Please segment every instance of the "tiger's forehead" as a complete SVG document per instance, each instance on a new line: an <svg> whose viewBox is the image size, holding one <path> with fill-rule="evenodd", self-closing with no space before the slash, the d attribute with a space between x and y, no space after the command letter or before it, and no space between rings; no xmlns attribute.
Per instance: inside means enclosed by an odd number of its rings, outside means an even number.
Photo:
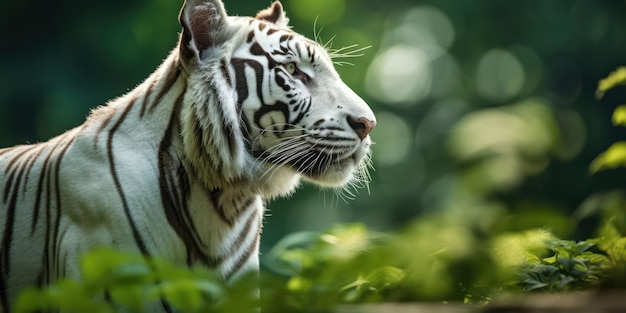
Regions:
<svg viewBox="0 0 626 313"><path fill-rule="evenodd" d="M302 43L311 48L324 50L321 45L317 42L306 37L296 32L289 28L281 27L264 21L249 17L239 17L246 19L248 23L249 29L248 38L249 40L256 35L257 31L265 34L269 37L276 36L280 41L291 40L295 39Z"/></svg>

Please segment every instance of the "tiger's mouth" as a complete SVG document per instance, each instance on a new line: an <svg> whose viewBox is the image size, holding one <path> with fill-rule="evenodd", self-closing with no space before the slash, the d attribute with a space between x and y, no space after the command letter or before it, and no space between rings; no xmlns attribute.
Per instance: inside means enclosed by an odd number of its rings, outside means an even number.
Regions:
<svg viewBox="0 0 626 313"><path fill-rule="evenodd" d="M341 159L339 155L326 153L319 151L311 150L305 154L288 162L296 171L312 177L320 177L324 175L324 173L334 166L336 166L346 162L345 159Z"/></svg>
<svg viewBox="0 0 626 313"><path fill-rule="evenodd" d="M364 146L356 148L356 151L349 153L329 153L311 148L304 152L290 156L286 162L284 157L272 158L266 159L274 164L284 164L289 166L297 172L303 174L306 179L315 183L326 186L341 186L351 179L355 171L364 160L369 151L369 147Z"/></svg>

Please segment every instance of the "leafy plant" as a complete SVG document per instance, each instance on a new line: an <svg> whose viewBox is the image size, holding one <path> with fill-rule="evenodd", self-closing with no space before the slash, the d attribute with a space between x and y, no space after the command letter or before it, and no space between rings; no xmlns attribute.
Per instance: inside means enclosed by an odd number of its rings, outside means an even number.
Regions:
<svg viewBox="0 0 626 313"><path fill-rule="evenodd" d="M67 312L116 312L123 309L133 312L139 312L154 307L162 306L165 302L186 312L204 312L209 308L218 307L227 292L225 286L219 282L211 272L201 268L189 269L175 266L161 260L145 257L138 254L124 253L108 249L98 249L84 255L81 265L81 281L64 279L42 290L30 289L23 292L15 305L15 312L34 312L57 309Z"/></svg>
<svg viewBox="0 0 626 313"><path fill-rule="evenodd" d="M260 278L246 277L234 284L225 285L206 269L174 266L166 262L138 255L102 249L86 254L82 261L82 281L62 280L42 290L31 289L24 292L15 306L15 312L34 312L57 309L67 312L115 312L121 310L141 313L167 304L183 312L237 312L260 306L264 312L324 312L341 303L357 303L430 300L487 303L492 299L506 293L586 290L598 286L609 273L623 268L624 238L620 236L576 242L558 239L544 229L498 235L492 240L492 249L482 250L473 235L458 225L446 226L433 217L429 220L414 223L403 232L393 234L372 232L362 224L339 225L323 233L297 233L287 237L270 252L266 263L276 274L263 272ZM610 247L612 252L602 251L597 247ZM258 287L262 293L260 299L256 296ZM460 239L469 236L469 241Z"/></svg>
<svg viewBox="0 0 626 313"><path fill-rule="evenodd" d="M557 240L545 243L550 252L550 255L546 257L538 256L532 258L520 267L519 271L520 279L519 283L523 291L545 291L556 292L578 290L585 290L599 285L606 274L610 266L610 261L605 255L590 251L596 245L588 241L578 242L563 240Z"/></svg>
<svg viewBox="0 0 626 313"><path fill-rule="evenodd" d="M595 158L590 165L590 170L594 173L606 169L626 166L626 141L621 141L613 144L605 151ZM608 91L620 85L626 85L626 67L620 67L612 72L605 78L600 81L596 90L596 97L599 99L603 97ZM612 117L612 123L616 126L626 126L626 105L619 105L614 111Z"/></svg>

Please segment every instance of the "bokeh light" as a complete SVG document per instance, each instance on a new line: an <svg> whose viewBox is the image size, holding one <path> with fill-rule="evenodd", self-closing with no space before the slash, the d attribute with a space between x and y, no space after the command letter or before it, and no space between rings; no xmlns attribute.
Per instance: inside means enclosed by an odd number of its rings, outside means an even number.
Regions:
<svg viewBox="0 0 626 313"><path fill-rule="evenodd" d="M374 160L375 164L382 166L390 166L398 163L406 158L412 146L412 133L406 121L392 113L383 111L377 113L377 127L375 133L372 134L372 138L375 143L373 147L373 152L375 156Z"/></svg>
<svg viewBox="0 0 626 313"><path fill-rule="evenodd" d="M475 164L467 170L465 177L469 186L481 191L496 190L508 190L519 185L527 175L537 173L546 168L549 154L554 150L558 143L558 132L553 112L543 99L530 99L513 105L476 111L467 115L455 126L449 139L450 150L457 160L463 163Z"/></svg>
<svg viewBox="0 0 626 313"><path fill-rule="evenodd" d="M491 101L498 101L502 102L510 100L519 94L524 84L525 78L525 73L522 65L515 55L506 50L498 49L488 51L484 54L478 64L476 72L476 88L478 93L484 98Z"/></svg>
<svg viewBox="0 0 626 313"><path fill-rule="evenodd" d="M396 45L386 50L377 56L371 64L366 76L366 88L371 96L382 102L389 104L402 105L412 105L426 96L430 89L432 79L432 75L429 62L429 58L419 49L405 45Z"/></svg>
<svg viewBox="0 0 626 313"><path fill-rule="evenodd" d="M453 25L447 16L439 10L430 6L416 6L396 16L392 16L388 21L387 29L381 40L381 50L372 62L366 75L366 88L370 96L386 104L402 107L414 106L420 101L430 96L440 96L448 94L459 85L460 75L460 70L453 57L447 53L455 38L455 33Z"/></svg>
<svg viewBox="0 0 626 313"><path fill-rule="evenodd" d="M403 41L421 46L437 45L446 51L453 44L455 37L455 30L450 20L445 14L435 7L424 5L426 6L417 6L410 9L405 13L401 19L402 26L405 30L412 29L414 34L407 33L407 37L402 38ZM413 40L409 39L413 36Z"/></svg>

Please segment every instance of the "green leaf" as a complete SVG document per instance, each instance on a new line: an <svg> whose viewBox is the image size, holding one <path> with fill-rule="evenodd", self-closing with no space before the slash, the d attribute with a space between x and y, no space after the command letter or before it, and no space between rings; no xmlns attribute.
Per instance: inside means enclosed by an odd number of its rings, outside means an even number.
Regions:
<svg viewBox="0 0 626 313"><path fill-rule="evenodd" d="M592 162L590 166L590 172L595 173L602 170L620 167L626 167L626 142L622 141L621 142L617 142L612 145L605 151L595 158Z"/></svg>
<svg viewBox="0 0 626 313"><path fill-rule="evenodd" d="M145 258L138 254L124 253L110 249L97 249L89 252L84 255L82 261L82 276L86 284L94 284L99 287L107 288L112 285L122 283L132 283L149 282L152 271L148 265Z"/></svg>
<svg viewBox="0 0 626 313"><path fill-rule="evenodd" d="M161 295L170 303L176 307L185 311L194 311L200 309L203 304L203 289L207 286L203 286L196 281L184 279L184 280L165 282L160 285L157 292L153 295L157 298ZM212 286L208 288L212 288Z"/></svg>
<svg viewBox="0 0 626 313"><path fill-rule="evenodd" d="M54 311L59 310L65 312L85 312L104 313L113 312L112 306L103 301L97 299L94 295L87 292L81 284L71 281L62 281L57 284L54 284L43 290L34 289L28 289L22 293L14 307L14 311L20 313L47 311L51 310Z"/></svg>
<svg viewBox="0 0 626 313"><path fill-rule="evenodd" d="M117 303L131 310L131 312L142 312L145 301L144 298L144 287L139 285L135 286L122 286L115 288L110 291L111 298Z"/></svg>
<svg viewBox="0 0 626 313"><path fill-rule="evenodd" d="M600 80L598 86L596 90L596 96L598 99L602 98L607 91L613 88L618 85L622 85L626 84L626 67L619 67L614 71L609 74L606 78Z"/></svg>
<svg viewBox="0 0 626 313"><path fill-rule="evenodd" d="M347 302L352 302L360 300L369 294L379 294L384 290L398 285L405 277L405 272L398 268L391 266L385 266L385 267L374 269L365 275L361 275L354 281L346 285L340 289L340 292L344 293L343 300Z"/></svg>
<svg viewBox="0 0 626 313"><path fill-rule="evenodd" d="M626 126L626 105L619 105L614 111L612 117L612 121L613 125L618 126Z"/></svg>

